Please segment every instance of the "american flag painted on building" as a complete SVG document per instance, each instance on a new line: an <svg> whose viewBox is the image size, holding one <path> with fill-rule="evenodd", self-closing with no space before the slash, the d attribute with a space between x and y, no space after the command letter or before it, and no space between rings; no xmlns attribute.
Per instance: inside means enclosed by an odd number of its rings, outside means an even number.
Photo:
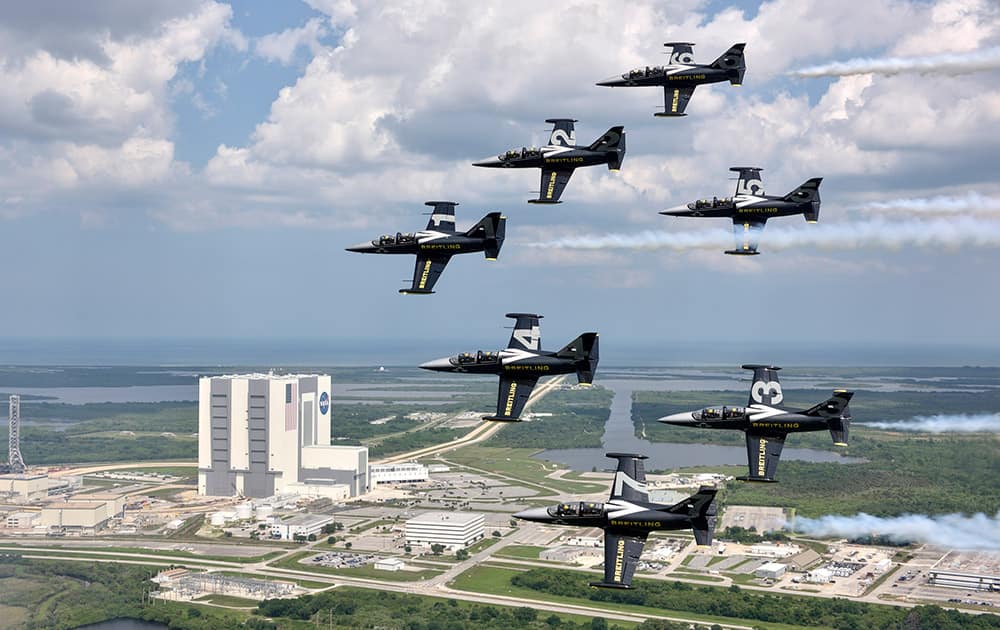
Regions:
<svg viewBox="0 0 1000 630"><path fill-rule="evenodd" d="M285 431L292 431L297 429L297 417L298 383L285 384Z"/></svg>

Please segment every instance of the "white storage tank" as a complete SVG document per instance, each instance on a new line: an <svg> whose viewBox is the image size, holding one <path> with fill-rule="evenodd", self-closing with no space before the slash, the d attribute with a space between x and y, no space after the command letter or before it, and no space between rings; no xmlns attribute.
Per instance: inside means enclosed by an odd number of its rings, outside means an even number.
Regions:
<svg viewBox="0 0 1000 630"><path fill-rule="evenodd" d="M248 520L252 518L254 510L252 502L246 502L241 504L236 507L236 520Z"/></svg>

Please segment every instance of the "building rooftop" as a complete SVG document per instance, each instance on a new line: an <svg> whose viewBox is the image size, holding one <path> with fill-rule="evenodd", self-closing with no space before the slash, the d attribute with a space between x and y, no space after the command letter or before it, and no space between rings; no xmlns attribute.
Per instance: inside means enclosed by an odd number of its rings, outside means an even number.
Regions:
<svg viewBox="0 0 1000 630"><path fill-rule="evenodd" d="M303 378L330 376L325 374L307 374L303 373L285 374L278 374L270 372L268 373L256 373L234 374L206 376L201 378L225 379L229 380L238 379L261 380L287 380Z"/></svg>
<svg viewBox="0 0 1000 630"><path fill-rule="evenodd" d="M87 502L75 501L73 502L58 502L49 504L43 507L43 509L61 509L66 510L81 509L96 509L105 507L106 503L104 502Z"/></svg>
<svg viewBox="0 0 1000 630"><path fill-rule="evenodd" d="M480 513L460 512L427 512L406 521L406 525L415 524L426 524L430 525L449 524L456 524L463 525L471 523L484 518L484 515Z"/></svg>
<svg viewBox="0 0 1000 630"><path fill-rule="evenodd" d="M328 522L334 519L333 515L310 514L300 514L279 522L284 525L308 526Z"/></svg>

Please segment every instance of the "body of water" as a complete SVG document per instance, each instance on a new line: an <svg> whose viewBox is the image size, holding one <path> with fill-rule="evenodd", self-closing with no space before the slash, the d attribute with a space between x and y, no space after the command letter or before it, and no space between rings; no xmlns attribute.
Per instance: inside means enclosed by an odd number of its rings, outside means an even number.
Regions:
<svg viewBox="0 0 1000 630"><path fill-rule="evenodd" d="M747 465L747 451L745 446L729 446L709 444L671 443L652 442L635 436L631 415L632 392L636 390L686 391L691 383L681 380L650 381L629 379L610 379L597 383L615 392L608 421L605 427L601 448L552 449L541 452L535 457L564 464L577 471L590 471L596 466L598 470L609 467L613 461L604 457L607 452L623 452L647 455L646 468L651 470L695 466L732 465ZM843 457L834 452L815 449L786 447L782 451L782 460L799 460L813 462L855 463L865 461L860 458Z"/></svg>

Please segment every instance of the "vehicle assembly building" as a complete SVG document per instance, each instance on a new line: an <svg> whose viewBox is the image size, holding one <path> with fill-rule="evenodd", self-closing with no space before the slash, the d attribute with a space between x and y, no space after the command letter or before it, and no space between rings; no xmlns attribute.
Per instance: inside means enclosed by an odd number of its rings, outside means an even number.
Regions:
<svg viewBox="0 0 1000 630"><path fill-rule="evenodd" d="M213 496L241 496L263 498L278 494L318 495L334 498L364 494L369 490L367 447L349 446L331 446L331 379L329 375L285 374L243 374L200 378L199 386L199 494Z"/></svg>

